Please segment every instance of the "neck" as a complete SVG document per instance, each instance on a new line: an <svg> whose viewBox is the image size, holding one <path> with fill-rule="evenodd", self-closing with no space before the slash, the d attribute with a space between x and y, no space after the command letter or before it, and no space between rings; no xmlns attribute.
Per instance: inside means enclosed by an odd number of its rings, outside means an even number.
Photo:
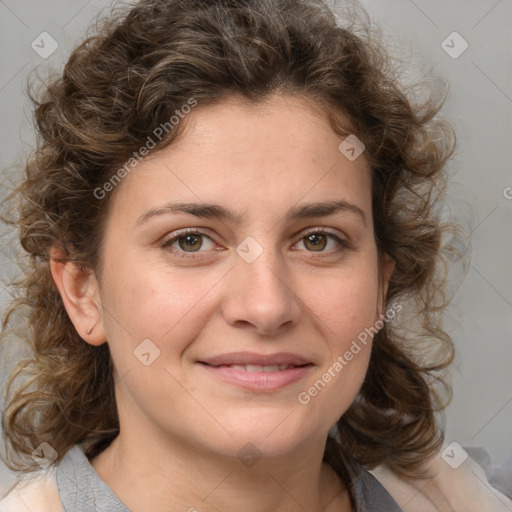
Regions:
<svg viewBox="0 0 512 512"><path fill-rule="evenodd" d="M261 458L257 461L230 457L221 457L202 452L198 447L187 446L180 440L156 442L154 437L147 435L142 436L122 429L120 435L101 453L90 462L100 477L129 509L135 512L167 512L171 511L209 512L231 510L243 510L247 512L290 512L300 510L315 512L341 511L348 512L352 510L347 489L331 467L322 462L323 447L305 446L294 454L276 459Z"/></svg>

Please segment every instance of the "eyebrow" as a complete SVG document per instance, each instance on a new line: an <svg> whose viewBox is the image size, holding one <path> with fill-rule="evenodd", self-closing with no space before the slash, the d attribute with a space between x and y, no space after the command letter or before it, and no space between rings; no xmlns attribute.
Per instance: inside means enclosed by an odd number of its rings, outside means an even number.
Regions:
<svg viewBox="0 0 512 512"><path fill-rule="evenodd" d="M146 223L151 219L158 216L168 214L177 214L181 213L190 214L200 218L215 219L226 221L236 224L242 223L246 216L241 212L235 212L217 204L205 203L169 203L162 207L150 209L140 216L136 222L137 226ZM364 211L354 204L341 200L334 200L332 201L309 203L304 204L290 208L284 217L286 221L296 220L314 217L327 216L340 212L350 212L356 214L367 226L367 221Z"/></svg>

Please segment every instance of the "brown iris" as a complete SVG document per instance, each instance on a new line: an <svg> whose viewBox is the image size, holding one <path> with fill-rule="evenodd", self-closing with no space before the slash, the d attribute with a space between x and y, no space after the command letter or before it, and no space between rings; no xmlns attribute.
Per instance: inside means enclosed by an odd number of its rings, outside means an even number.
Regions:
<svg viewBox="0 0 512 512"><path fill-rule="evenodd" d="M179 238L179 245L181 249L186 250L191 249L193 250L189 252L195 252L200 248L202 244L202 240L201 235L192 234L188 234ZM183 240L186 240L185 244L184 245Z"/></svg>
<svg viewBox="0 0 512 512"><path fill-rule="evenodd" d="M311 234L304 237L305 246L309 249L308 245L309 243L313 247L312 251L320 251L324 249L327 243L327 238L325 234L318 234L314 233L316 234Z"/></svg>

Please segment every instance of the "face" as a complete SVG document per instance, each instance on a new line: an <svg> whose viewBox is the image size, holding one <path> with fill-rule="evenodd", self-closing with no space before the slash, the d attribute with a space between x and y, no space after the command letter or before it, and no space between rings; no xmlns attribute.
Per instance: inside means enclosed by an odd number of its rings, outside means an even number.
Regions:
<svg viewBox="0 0 512 512"><path fill-rule="evenodd" d="M379 279L378 256L373 232L370 171L363 155L351 162L338 148L341 141L320 111L301 98L276 95L263 105L247 105L234 98L215 105L194 110L186 117L187 129L182 139L138 164L113 193L102 252L103 270L98 278L101 301L102 326L116 367L116 391L122 428L150 431L178 443L221 454L234 455L249 441L264 454L280 456L306 445L312 439L324 438L327 432L352 403L364 379L369 359L371 339L362 344L360 335L381 317L385 287Z"/></svg>

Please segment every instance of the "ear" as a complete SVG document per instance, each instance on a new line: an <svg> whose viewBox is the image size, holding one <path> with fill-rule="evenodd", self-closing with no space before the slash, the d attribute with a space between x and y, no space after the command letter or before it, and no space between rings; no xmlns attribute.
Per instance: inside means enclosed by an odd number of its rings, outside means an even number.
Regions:
<svg viewBox="0 0 512 512"><path fill-rule="evenodd" d="M395 262L388 254L384 254L380 261L380 268L379 277L380 281L379 286L379 293L377 309L377 318L381 318L385 314L386 304L386 298L390 279L395 266Z"/></svg>
<svg viewBox="0 0 512 512"><path fill-rule="evenodd" d="M100 345L106 342L106 338L102 318L102 309L98 283L94 271L75 262L70 260L69 255L63 248L53 247L50 251L50 267L53 278L60 294L69 317L80 336L88 343L92 345ZM87 334L89 329L93 329L91 333Z"/></svg>

